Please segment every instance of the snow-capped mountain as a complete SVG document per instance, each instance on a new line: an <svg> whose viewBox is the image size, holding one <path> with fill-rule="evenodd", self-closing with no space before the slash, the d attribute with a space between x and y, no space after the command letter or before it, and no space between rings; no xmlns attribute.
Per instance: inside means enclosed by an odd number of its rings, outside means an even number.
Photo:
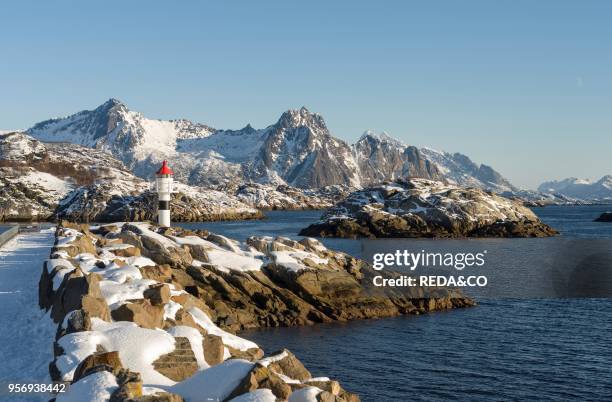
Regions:
<svg viewBox="0 0 612 402"><path fill-rule="evenodd" d="M612 200L612 175L607 175L594 182L586 179L570 178L558 181L550 181L542 183L537 190L544 193L549 193L560 194L565 196L584 200L603 201L607 201Z"/></svg>
<svg viewBox="0 0 612 402"><path fill-rule="evenodd" d="M176 153L177 141L182 139L199 138L209 136L214 130L207 126L190 122L186 120L162 120L148 119L140 113L129 110L126 105L115 99L111 99L92 111L83 111L67 117L48 120L35 125L26 132L32 136L42 141L49 142L66 142L102 150L119 158L139 176L143 176L151 165L156 165L165 158L173 157Z"/></svg>
<svg viewBox="0 0 612 402"><path fill-rule="evenodd" d="M92 111L83 111L67 117L41 122L29 129L28 133L37 139L48 142L70 142L105 151L117 157L139 177L150 178L162 159L170 159L178 179L189 184L220 188L252 182L286 185L303 188L318 188L331 185L364 186L401 177L418 177L432 179L445 179L453 183L500 191L514 190L511 184L487 165L477 165L464 155L452 154L409 146L383 133L366 132L353 146L331 135L322 116L304 109L285 111L277 122L263 129L255 129L249 125L239 130L216 130L208 126L183 120L154 120L130 110L118 100L112 99Z"/></svg>
<svg viewBox="0 0 612 402"><path fill-rule="evenodd" d="M384 133L376 133L372 131L366 131L352 147L353 155L359 170L362 186L379 183L386 180L392 180L405 177L416 177L436 179L444 178L439 167L424 155L422 151L415 147L406 145Z"/></svg>
<svg viewBox="0 0 612 402"><path fill-rule="evenodd" d="M498 192L518 190L509 181L491 167L484 164L479 165L475 163L466 155L459 153L453 153L443 152L425 147L420 149L424 156L435 164L441 172L441 175L448 180L464 187L475 187L489 189Z"/></svg>

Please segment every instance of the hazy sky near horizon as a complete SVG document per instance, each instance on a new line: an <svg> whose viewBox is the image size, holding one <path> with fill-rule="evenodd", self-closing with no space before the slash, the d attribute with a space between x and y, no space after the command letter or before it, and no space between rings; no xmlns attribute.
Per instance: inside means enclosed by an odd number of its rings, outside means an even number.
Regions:
<svg viewBox="0 0 612 402"><path fill-rule="evenodd" d="M323 115L333 135L353 143L366 129L383 130L409 144L465 153L477 162L491 165L516 185L533 188L543 181L573 176L596 179L612 171L612 1L384 1L313 1L157 2L153 1L49 2L14 1L3 3L0 18L0 129L27 128L41 120L96 107L112 96L152 118L186 118L221 128L239 128L249 123L258 128L274 123L285 109L304 106Z"/></svg>

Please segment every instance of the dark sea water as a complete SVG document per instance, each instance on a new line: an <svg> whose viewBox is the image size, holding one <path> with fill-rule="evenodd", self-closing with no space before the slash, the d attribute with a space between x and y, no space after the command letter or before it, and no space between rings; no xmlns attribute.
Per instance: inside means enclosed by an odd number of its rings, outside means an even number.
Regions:
<svg viewBox="0 0 612 402"><path fill-rule="evenodd" d="M612 400L612 298L519 298L477 297L478 307L424 315L317 325L311 327L281 328L245 331L242 335L256 342L268 352L286 347L296 354L315 376L328 376L339 380L347 390L359 393L363 401L481 401L563 401ZM612 239L612 224L592 222L603 212L612 209L609 205L533 208L542 220L560 231L561 237L554 239L498 239L486 247L505 252L504 263L498 263L497 269L514 269L513 260L525 259L523 250L546 250L569 239ZM295 237L299 230L319 218L320 211L300 212L269 212L266 220L256 221L204 223L183 225L203 228L238 239L254 235L284 236ZM326 246L359 255L361 248L359 241L339 239L323 239ZM461 247L471 240L456 240L457 247Z"/></svg>

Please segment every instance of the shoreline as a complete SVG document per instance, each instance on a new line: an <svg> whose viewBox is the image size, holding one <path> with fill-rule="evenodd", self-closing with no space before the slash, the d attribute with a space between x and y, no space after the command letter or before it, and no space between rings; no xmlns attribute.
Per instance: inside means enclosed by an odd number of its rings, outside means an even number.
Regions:
<svg viewBox="0 0 612 402"><path fill-rule="evenodd" d="M362 299L339 288L336 296L328 297L312 286L310 273L314 272L323 287L340 280L357 291L360 276L367 283L369 271L357 261L346 255L329 251L315 240L294 241L280 238L275 241L253 239L248 249L222 236L193 232L178 228L162 231L146 223L92 226L64 224L57 227L55 246L40 279L40 302L59 325L56 355L51 371L53 380L76 381L74 388L83 384L78 380L100 372L78 367L86 364L93 370L103 360L108 366L111 350L85 352L89 333L96 333L113 344L113 332L126 325L143 332L160 326L174 335L174 344L182 342L180 334L188 334L187 353L210 368L194 370L192 360L172 360L173 347L161 349L146 366L133 360L133 352L119 345L119 357L124 365L113 363L106 380L117 383L115 392L140 392L151 387L186 396L190 394L186 384L204 380L209 372L239 365L246 368L221 398L267 389L283 400L293 394L311 392L319 400L326 391L340 401L356 401L359 397L343 390L336 381L312 379L305 367L299 374L282 365L269 369L266 362L292 360L291 367L302 364L287 350L263 359L264 352L251 342L239 338L224 330L255 328L237 306L254 302L251 314L262 314L258 327L289 326L430 312L474 305L469 299L439 288L425 300L416 293L410 301L388 294ZM302 307L293 312L273 313L280 305L259 310L266 287L256 292L253 300L243 299L234 307L231 303L235 290L266 284L287 303ZM269 246L274 248L271 258L279 253L296 258L295 262L280 262L259 271L247 268L249 253L265 253ZM202 280L208 277L226 281L222 293L200 281L195 287L185 275ZM210 355L213 343L224 345L226 352L216 357ZM246 378L258 378L256 386L241 387ZM67 339L84 337L85 346L77 346ZM232 265L241 260L241 269L212 265L220 263ZM209 263L203 264L191 258L207 254ZM172 359L171 369L161 365L160 359ZM230 252L233 259L210 260ZM198 342L202 342L204 358L198 357ZM323 256L327 259L324 267L315 261ZM232 310L239 314L232 319L228 315ZM277 298L271 292L267 303ZM237 327L235 320L247 320ZM174 381L163 380L160 373ZM127 375L132 381L119 380ZM296 271L295 263L304 265ZM154 360L164 350L168 353ZM66 366L64 361L77 361ZM277 321L267 321L275 316Z"/></svg>

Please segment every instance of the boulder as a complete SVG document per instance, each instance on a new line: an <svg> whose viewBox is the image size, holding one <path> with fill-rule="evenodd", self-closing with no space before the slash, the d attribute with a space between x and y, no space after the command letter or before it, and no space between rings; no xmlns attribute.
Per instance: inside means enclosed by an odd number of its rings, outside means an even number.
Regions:
<svg viewBox="0 0 612 402"><path fill-rule="evenodd" d="M203 348L205 361L211 366L213 366L222 363L224 360L224 355L225 347L223 343L222 338L216 335L206 334L203 338Z"/></svg>
<svg viewBox="0 0 612 402"><path fill-rule="evenodd" d="M84 233L71 242L66 245L60 246L55 246L53 251L64 251L71 257L84 253L89 253L97 256L96 246L95 245L93 236L90 234Z"/></svg>
<svg viewBox="0 0 612 402"><path fill-rule="evenodd" d="M155 370L167 377L175 381L181 381L191 376L198 370L198 366L196 358L191 346L188 338L182 337L175 337L175 349L171 352L162 356L153 362L153 366Z"/></svg>
<svg viewBox="0 0 612 402"><path fill-rule="evenodd" d="M318 388L328 392L336 396L339 395L342 389L338 381L332 380L326 380L328 381L320 380L310 380L304 383L309 386L314 386Z"/></svg>
<svg viewBox="0 0 612 402"><path fill-rule="evenodd" d="M176 313L174 319L166 318L164 328L169 328L182 325L191 327L196 329L201 332L205 332L194 320L192 316L183 309L181 307Z"/></svg>
<svg viewBox="0 0 612 402"><path fill-rule="evenodd" d="M83 308L87 310L91 315L108 321L109 317L107 313L108 307L101 293L99 285L101 278L98 274L93 273L85 276L78 268L76 270L66 275L62 283L58 289L54 298L52 309L51 316L55 322L60 322L68 312Z"/></svg>
<svg viewBox="0 0 612 402"><path fill-rule="evenodd" d="M130 244L140 249L142 254L159 264L168 264L171 266L190 266L193 259L190 254L188 247L168 246L155 237L149 235L137 226L132 224L127 224L122 227L121 233L118 235L125 243Z"/></svg>
<svg viewBox="0 0 612 402"><path fill-rule="evenodd" d="M39 307L42 309L46 309L50 308L53 303L53 277L56 273L59 266L54 267L56 268L51 269L50 260L44 262L42 271L38 286L39 302ZM74 266L68 261L66 261L66 264L70 264L70 266L65 268L74 269Z"/></svg>
<svg viewBox="0 0 612 402"><path fill-rule="evenodd" d="M140 256L141 254L140 249L131 245L126 245L129 247L125 247L115 248L111 251L117 256L122 257L129 257Z"/></svg>
<svg viewBox="0 0 612 402"><path fill-rule="evenodd" d="M146 290L143 293L144 298L149 300L152 305L157 306L167 304L170 300L170 287L165 284L156 284L151 286Z"/></svg>
<svg viewBox="0 0 612 402"><path fill-rule="evenodd" d="M117 351L110 352L95 353L88 356L77 366L73 378L73 383L84 377L94 372L105 370L114 373L123 368L123 366Z"/></svg>
<svg viewBox="0 0 612 402"><path fill-rule="evenodd" d="M292 379L303 381L309 380L312 377L311 374L297 358L295 355L286 349L281 350L283 351L276 352L271 354L272 362L268 364L268 368L276 373L282 374ZM283 357L279 359L275 359L274 356L283 355Z"/></svg>
<svg viewBox="0 0 612 402"><path fill-rule="evenodd" d="M245 350L239 350L226 345L227 348L233 358L248 360L254 362L260 359L264 356L264 351L260 348L252 348Z"/></svg>
<svg viewBox="0 0 612 402"><path fill-rule="evenodd" d="M66 330L65 334L76 332L87 331L91 330L91 316L88 311L83 309L79 309L72 312L69 316L66 322Z"/></svg>
<svg viewBox="0 0 612 402"><path fill-rule="evenodd" d="M191 259L180 253L191 253L195 248L174 247L154 235L136 232L138 226L110 233L105 236L121 236L123 241L143 250L143 255L158 255L158 261L173 261L165 264L138 268L143 276L158 282L143 292L143 299L130 300L110 313L99 288L100 274L86 274L78 268L68 274L56 292L48 292L52 279L50 272L41 274L40 292L42 304L51 303L56 320L72 311L58 331L58 337L70 332L91 330L91 317L135 322L139 327L166 329L179 325L194 327L202 334L203 357L210 366L221 364L228 351L232 358L245 359L256 363L232 394L237 396L262 388L270 389L279 400L286 400L293 390L313 385L322 390L317 399L337 402L358 401L358 397L344 390L333 380L311 379L311 374L293 354L284 350L262 361L263 351L259 348L240 350L224 345L221 337L209 333L196 323L189 310L195 306L209 316L214 323L228 331L267 326L299 325L360 318L384 317L402 314L418 314L432 311L473 305L472 301L454 290L417 288L401 289L379 289L372 286L372 276L394 277L395 273L375 271L366 263L342 253L329 250L315 239L303 239L298 242L280 237L276 239L251 237L247 242L250 248L222 236L205 234L208 239L241 258L261 258L256 249L265 255L266 264L261 270L244 272L227 270L210 263L185 265ZM142 381L130 375L116 363L92 355L81 370L80 376L101 370L111 371L117 378L118 387L111 397L113 401L181 400L178 396L166 393L150 396L142 396ZM160 373L175 381L183 381L198 370L197 360L188 338L176 337L175 349L154 362L153 366ZM171 301L182 305L173 318L164 319L164 307ZM53 380L62 380L54 361L49 367ZM164 233L169 236L186 235L181 229L167 228ZM378 222L385 219L379 208L373 214ZM55 357L64 353L56 342ZM187 291L172 296L171 289ZM104 356L105 351L101 348L94 355ZM100 242L99 247L110 247L110 243ZM87 236L100 236L96 233Z"/></svg>
<svg viewBox="0 0 612 402"><path fill-rule="evenodd" d="M159 282L168 283L172 281L172 268L166 264L161 264L163 265L147 266L139 268L141 273L144 278L154 280Z"/></svg>
<svg viewBox="0 0 612 402"><path fill-rule="evenodd" d="M84 295L81 300L81 309L90 317L97 317L103 320L108 322L111 320L111 316L109 308L104 298L100 297L95 297L91 295Z"/></svg>
<svg viewBox="0 0 612 402"><path fill-rule="evenodd" d="M360 398L357 395L349 393L345 393L341 395L337 395L332 393L328 391L323 391L317 395L317 401L320 402L359 402Z"/></svg>
<svg viewBox="0 0 612 402"><path fill-rule="evenodd" d="M163 328L164 316L164 310L163 306L156 305L152 305L148 299L143 299L121 305L120 307L112 311L111 315L114 321L130 321L135 323L144 328L154 329L157 328Z"/></svg>
<svg viewBox="0 0 612 402"><path fill-rule="evenodd" d="M239 395L247 393L257 389L264 388L270 389L277 398L283 400L287 400L292 391L291 387L287 384L275 373L266 367L259 364L256 364L247 375L227 398L228 401Z"/></svg>
<svg viewBox="0 0 612 402"><path fill-rule="evenodd" d="M193 258L201 262L205 263L209 262L208 250L211 248L208 246L197 244L192 244L194 245L189 245L189 251Z"/></svg>
<svg viewBox="0 0 612 402"><path fill-rule="evenodd" d="M109 402L120 402L131 401L139 398L143 396L143 384L142 379L139 373L135 373L128 370L122 369L115 373L118 387L111 395Z"/></svg>

